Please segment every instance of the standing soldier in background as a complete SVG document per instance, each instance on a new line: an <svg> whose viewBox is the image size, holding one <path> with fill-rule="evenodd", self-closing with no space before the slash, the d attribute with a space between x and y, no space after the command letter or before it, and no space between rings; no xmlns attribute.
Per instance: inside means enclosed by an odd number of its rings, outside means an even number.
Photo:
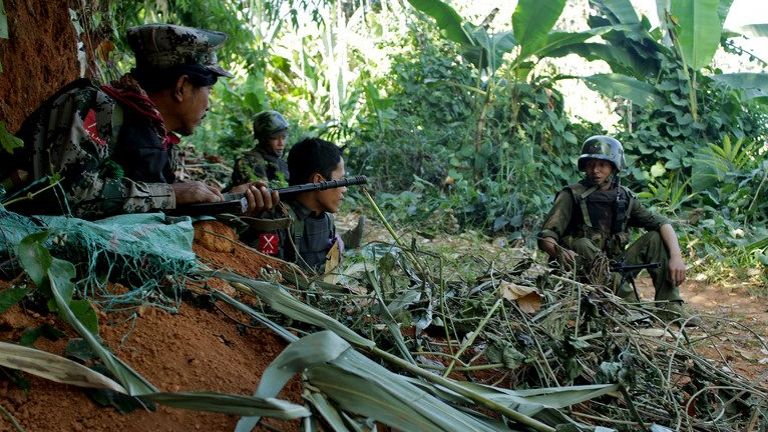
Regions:
<svg viewBox="0 0 768 432"><path fill-rule="evenodd" d="M255 147L247 152L235 162L231 184L235 185L257 181L265 182L274 187L286 186L289 180L289 172L287 162L282 158L284 151L289 125L285 118L278 111L261 111L255 117L253 123L253 132L256 143Z"/></svg>
<svg viewBox="0 0 768 432"><path fill-rule="evenodd" d="M2 162L1 179L23 170L32 184L20 185L22 190L44 186L58 177L56 185L30 200L22 201L9 209L25 213L44 214L69 213L79 217L96 218L121 213L133 213L173 209L180 205L220 201L223 197L218 190L201 182L177 182L174 175L179 137L192 134L207 112L211 89L219 77L232 75L217 64L215 50L226 41L226 33L165 24L151 24L128 29L127 40L135 55L136 67L115 82L99 87L84 79L73 82L57 93L26 120L20 132L26 146ZM278 198L261 185L244 184L232 190L245 193L251 213L269 209Z"/></svg>
<svg viewBox="0 0 768 432"><path fill-rule="evenodd" d="M609 263L639 264L660 263L660 268L648 270L652 278L655 291L655 301L659 302L662 309L660 317L668 321L689 318L682 307L683 301L680 295L679 286L685 279L686 267L683 260L676 233L668 220L647 210L635 197L629 189L619 185L618 173L626 167L623 148L619 141L609 136L592 136L584 142L577 167L585 173L585 179L578 183L566 187L558 194L538 236L538 247L566 268L575 268L580 277L585 277L595 272L605 272L609 267ZM599 275L601 280L607 280L617 296L634 301L640 301L618 272L607 275ZM647 232L628 247L629 227L644 228ZM701 320L692 316L688 321L688 325L695 325Z"/></svg>

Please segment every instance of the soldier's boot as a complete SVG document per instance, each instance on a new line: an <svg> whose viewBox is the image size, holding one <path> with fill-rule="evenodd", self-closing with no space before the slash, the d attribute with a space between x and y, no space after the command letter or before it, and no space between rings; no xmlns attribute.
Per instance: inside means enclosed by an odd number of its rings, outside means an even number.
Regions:
<svg viewBox="0 0 768 432"><path fill-rule="evenodd" d="M672 301L663 305L657 315L661 319L669 323L673 323L679 326L694 327L698 327L702 322L701 318L697 315L693 314L687 310L682 301Z"/></svg>
<svg viewBox="0 0 768 432"><path fill-rule="evenodd" d="M359 248L361 244L364 232L366 221L366 217L361 215L358 220L358 223L356 227L346 232L341 235L345 247L351 249L355 248Z"/></svg>

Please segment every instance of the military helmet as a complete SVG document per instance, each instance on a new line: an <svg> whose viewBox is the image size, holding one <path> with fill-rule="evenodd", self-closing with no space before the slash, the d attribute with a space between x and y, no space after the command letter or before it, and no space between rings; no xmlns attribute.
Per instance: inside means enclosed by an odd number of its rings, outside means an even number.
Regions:
<svg viewBox="0 0 768 432"><path fill-rule="evenodd" d="M586 164L589 159L596 159L605 160L611 162L617 172L627 168L622 144L613 137L601 135L597 135L588 138L584 142L581 150L581 154L578 160L578 169L583 171Z"/></svg>
<svg viewBox="0 0 768 432"><path fill-rule="evenodd" d="M289 125L287 121L279 112L271 110L259 112L254 118L253 125L254 139L260 139L267 138L271 136L285 131L288 129Z"/></svg>

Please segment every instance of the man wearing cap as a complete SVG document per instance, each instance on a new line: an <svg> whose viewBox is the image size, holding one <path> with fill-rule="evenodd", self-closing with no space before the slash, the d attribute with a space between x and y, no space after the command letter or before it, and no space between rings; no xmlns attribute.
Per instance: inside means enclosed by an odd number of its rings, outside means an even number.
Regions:
<svg viewBox="0 0 768 432"><path fill-rule="evenodd" d="M268 182L272 187L284 186L288 184L289 176L288 165L282 157L285 149L285 143L289 126L288 122L279 112L270 110L260 112L254 117L253 126L253 132L256 143L255 147L236 160L232 176L232 186L260 180Z"/></svg>
<svg viewBox="0 0 768 432"><path fill-rule="evenodd" d="M19 133L26 146L12 155L17 167L23 166L33 186L59 179L55 186L10 209L27 213L70 213L80 217L95 218L114 214L167 210L188 204L220 201L223 197L218 190L201 182L176 182L174 174L179 136L191 135L208 111L210 92L219 76L232 76L217 64L215 51L227 38L221 32L164 24L152 24L129 28L126 38L136 57L136 67L116 81L98 88L87 80L75 81L57 93L26 120ZM271 207L277 196L260 185L239 185L233 192L245 192L251 213Z"/></svg>

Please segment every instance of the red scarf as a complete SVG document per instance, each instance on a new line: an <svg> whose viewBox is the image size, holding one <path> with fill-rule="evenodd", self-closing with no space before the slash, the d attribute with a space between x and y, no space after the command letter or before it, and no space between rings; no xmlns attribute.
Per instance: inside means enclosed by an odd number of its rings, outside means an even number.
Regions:
<svg viewBox="0 0 768 432"><path fill-rule="evenodd" d="M159 110L139 84L130 74L126 74L118 80L113 82L108 85L103 85L101 88L105 93L123 105L135 111L146 118L156 130L158 135L162 139L164 148L166 148L170 145L178 144L180 141L179 137L166 129L163 118Z"/></svg>

